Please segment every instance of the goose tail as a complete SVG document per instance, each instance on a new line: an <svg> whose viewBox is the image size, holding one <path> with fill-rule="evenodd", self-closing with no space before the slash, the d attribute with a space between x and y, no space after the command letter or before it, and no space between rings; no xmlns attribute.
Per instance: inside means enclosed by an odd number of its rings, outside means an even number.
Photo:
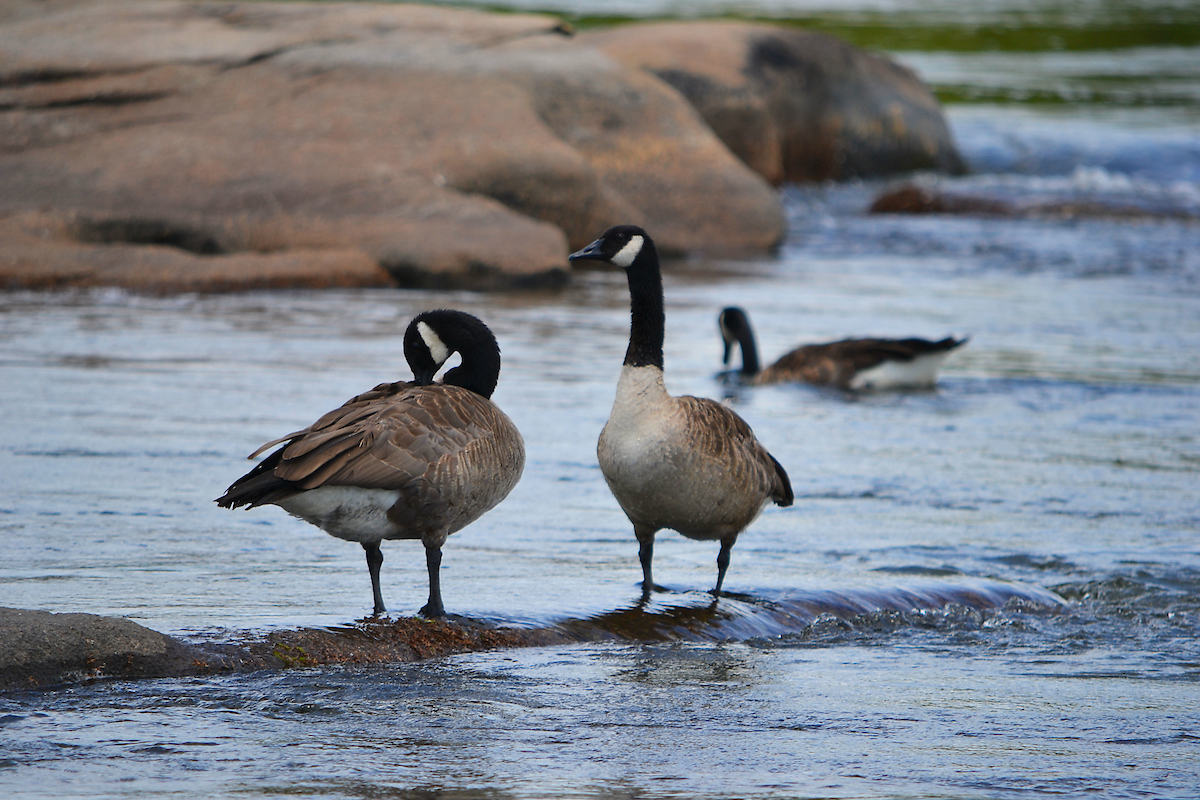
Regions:
<svg viewBox="0 0 1200 800"><path fill-rule="evenodd" d="M768 454L774 466L776 473L776 484L775 491L772 495L771 499L780 507L787 507L792 505L794 501L794 494L789 477L783 467L778 460Z"/></svg>

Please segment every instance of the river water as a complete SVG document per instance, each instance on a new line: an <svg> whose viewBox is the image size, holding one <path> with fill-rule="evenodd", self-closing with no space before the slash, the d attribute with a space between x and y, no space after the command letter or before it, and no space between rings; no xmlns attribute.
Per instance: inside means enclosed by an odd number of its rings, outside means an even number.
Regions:
<svg viewBox="0 0 1200 800"><path fill-rule="evenodd" d="M210 502L248 467L246 453L378 382L406 378L399 338L414 312L448 305L478 314L496 330L505 360L496 400L524 431L529 455L524 479L506 502L446 545L442 587L449 612L496 623L623 631L613 641L477 654L393 667L304 669L199 679L111 682L0 698L0 785L6 797L281 796L376 798L1200 797L1200 223L1200 42L1189 5L1070 4L1050 22L1017 1L982 5L960 24L946 5L790 3L773 5L893 52L937 88L974 174L938 186L1025 201L1064 199L1151 210L1151 218L1018 218L866 215L884 183L788 188L789 238L777 257L738 263L695 260L667 266L667 383L673 392L729 399L792 475L795 507L768 510L738 541L725 587L734 595L709 608L717 548L661 533L654 576L669 589L639 612L637 546L595 463L595 440L608 412L628 330L628 294L619 271L583 271L562 291L497 295L403 291L344 291L146 298L115 292L0 295L0 531L0 605L127 616L158 631L210 639L279 628L346 625L371 610L362 552L274 509L226 512ZM720 380L716 311L733 302L748 309L767 360L799 344L851 335L970 335L934 391L853 395L792 385L733 390ZM394 616L415 614L427 591L420 547L387 542L382 588ZM1121 51L1103 36L1111 29L1142 37ZM1023 24L1039 51L1013 49ZM1074 46L1081 28L1110 49ZM889 12L905 23L882 33ZM631 13L591 2L591 12Z"/></svg>

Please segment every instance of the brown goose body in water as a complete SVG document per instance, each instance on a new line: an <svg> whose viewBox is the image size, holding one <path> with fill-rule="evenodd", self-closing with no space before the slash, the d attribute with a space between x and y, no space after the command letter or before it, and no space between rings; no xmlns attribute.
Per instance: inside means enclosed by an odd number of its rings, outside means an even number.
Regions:
<svg viewBox="0 0 1200 800"><path fill-rule="evenodd" d="M643 574L643 602L654 588L651 569L655 533L667 528L695 540L720 541L717 581L712 593L719 596L729 562L731 549L740 534L771 501L781 506L791 505L794 495L786 472L756 438L748 424L729 408L711 400L688 396L672 397L664 387L663 354L665 323L661 273L655 246L644 230L633 226L617 226L583 250L571 255L571 260L597 260L624 268L631 294L631 334L611 413L598 441L598 460L608 486L635 528Z"/></svg>
<svg viewBox="0 0 1200 800"><path fill-rule="evenodd" d="M425 547L430 599L420 612L426 616L444 616L440 585L441 549L448 537L482 516L507 496L522 475L525 457L523 440L515 425L490 399L498 379L501 358L494 335L480 320L461 311L441 310L422 313L411 321L404 338L404 353L416 380L382 384L328 413L308 427L262 445L251 457L282 444L244 477L236 480L216 503L229 509L273 504L339 538L363 545L372 583L375 615L384 612L379 576L383 558L379 543L385 539L419 539ZM447 372L440 384L433 377L455 351L461 355L461 364Z"/></svg>
<svg viewBox="0 0 1200 800"><path fill-rule="evenodd" d="M938 371L949 354L968 340L949 337L935 341L918 338L895 339L859 338L802 346L786 354L769 366L760 370L755 339L747 314L738 307L728 307L719 314L718 322L724 345L724 364L729 365L734 344L740 345L743 363L738 375L743 382L756 385L787 382L802 382L848 390L927 388L936 384Z"/></svg>

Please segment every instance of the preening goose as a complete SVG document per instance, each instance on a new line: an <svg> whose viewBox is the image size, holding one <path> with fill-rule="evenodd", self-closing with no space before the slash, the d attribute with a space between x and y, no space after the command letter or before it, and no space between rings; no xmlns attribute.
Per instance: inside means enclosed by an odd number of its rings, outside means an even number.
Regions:
<svg viewBox="0 0 1200 800"><path fill-rule="evenodd" d="M612 411L598 441L598 460L608 486L634 526L643 574L643 602L653 590L652 563L654 536L661 529L672 529L693 540L720 541L717 581L712 593L719 596L729 562L730 551L740 533L755 519L769 501L785 507L793 503L793 492L786 471L760 444L745 421L727 407L708 399L668 395L663 379L664 309L660 267L654 243L643 229L633 226L616 226L587 247L571 255L570 260L597 260L625 268L631 297L631 333Z"/></svg>
<svg viewBox="0 0 1200 800"><path fill-rule="evenodd" d="M966 343L967 339L945 338L936 342L918 338L896 339L861 338L802 346L788 353L760 372L755 338L746 312L736 307L728 307L719 314L718 322L724 344L724 364L730 364L734 344L740 345L742 356L741 378L745 383L762 384L797 381L849 390L932 387L936 382L938 370L952 350Z"/></svg>
<svg viewBox="0 0 1200 800"><path fill-rule="evenodd" d="M525 459L523 439L514 424L490 399L498 380L501 356L493 333L476 317L456 310L435 310L417 315L407 328L402 345L416 381L382 384L328 413L308 427L262 445L250 459L276 445L283 445L230 487L216 503L229 509L273 504L339 538L363 545L372 583L375 615L385 611L378 577L383 558L379 543L385 539L420 539L425 548L430 597L420 613L430 617L445 616L439 582L442 547L448 537L477 519L506 497L521 477ZM433 383L434 375L455 351L461 355L461 364L446 373L441 383Z"/></svg>

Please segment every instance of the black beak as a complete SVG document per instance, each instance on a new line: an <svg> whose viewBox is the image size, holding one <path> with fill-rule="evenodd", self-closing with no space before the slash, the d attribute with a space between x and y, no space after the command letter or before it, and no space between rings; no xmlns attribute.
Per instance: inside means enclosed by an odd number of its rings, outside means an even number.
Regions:
<svg viewBox="0 0 1200 800"><path fill-rule="evenodd" d="M724 347L723 358L723 364L728 365L731 359L733 344L729 339L724 339L723 342Z"/></svg>
<svg viewBox="0 0 1200 800"><path fill-rule="evenodd" d="M569 255L569 261L584 260L608 260L601 249L603 239L598 239L586 247L576 252Z"/></svg>

